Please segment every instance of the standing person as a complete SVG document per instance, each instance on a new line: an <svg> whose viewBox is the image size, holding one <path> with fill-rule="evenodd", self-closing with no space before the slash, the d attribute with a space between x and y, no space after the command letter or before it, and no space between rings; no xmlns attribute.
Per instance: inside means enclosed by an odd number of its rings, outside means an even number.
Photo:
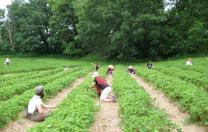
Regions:
<svg viewBox="0 0 208 132"><path fill-rule="evenodd" d="M114 67L113 65L109 65L107 71L107 75L113 75Z"/></svg>
<svg viewBox="0 0 208 132"><path fill-rule="evenodd" d="M8 56L5 60L4 64L7 65L9 65L11 63L9 58Z"/></svg>
<svg viewBox="0 0 208 132"><path fill-rule="evenodd" d="M100 100L104 102L116 102L116 98L112 93L112 89L106 81L106 80L101 77L100 76L98 72L94 72L92 75L93 79L94 77L94 82L92 83L90 87L94 87L94 86L100 90L101 91Z"/></svg>
<svg viewBox="0 0 208 132"><path fill-rule="evenodd" d="M150 60L147 64L147 68L150 69L154 66L153 65L151 61Z"/></svg>
<svg viewBox="0 0 208 132"><path fill-rule="evenodd" d="M192 65L192 62L191 58L188 58L187 63L186 61L186 65Z"/></svg>
<svg viewBox="0 0 208 132"><path fill-rule="evenodd" d="M100 67L100 66L97 62L96 64L90 63L95 67L95 71L98 71Z"/></svg>
<svg viewBox="0 0 208 132"><path fill-rule="evenodd" d="M35 87L35 95L30 99L27 110L27 116L29 120L37 122L43 121L47 116L49 112L49 108L54 108L54 106L50 106L43 103L42 100L42 99L44 96L43 86L39 86Z"/></svg>
<svg viewBox="0 0 208 132"><path fill-rule="evenodd" d="M132 67L134 66L129 66L128 68L128 72L131 74L136 74L136 72L134 68Z"/></svg>

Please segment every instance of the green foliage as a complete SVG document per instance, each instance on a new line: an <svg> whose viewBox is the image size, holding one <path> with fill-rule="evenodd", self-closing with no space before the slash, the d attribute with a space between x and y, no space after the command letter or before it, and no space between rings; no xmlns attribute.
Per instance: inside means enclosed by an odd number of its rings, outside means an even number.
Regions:
<svg viewBox="0 0 208 132"><path fill-rule="evenodd" d="M10 6L8 6L8 14L6 17L2 15L4 10L0 11L0 35L0 53L6 53L27 52L47 54L54 53L63 54L71 56L83 56L89 54L98 54L107 59L111 59L126 60L130 59L147 58L158 59L187 54L208 54L208 33L207 16L208 10L206 9L208 2L203 0L193 1L188 1L182 0L178 1L174 1L172 7L169 11L165 11L164 0L149 0L145 1L141 0L126 1L122 0L102 0L100 1L90 0L31 0L28 2L21 0L14 0Z"/></svg>
<svg viewBox="0 0 208 132"><path fill-rule="evenodd" d="M83 132L88 132L91 125L93 123L95 114L94 97L96 97L95 92L91 89L89 89L89 85L91 80L92 80L90 76L87 76L88 79L69 94L64 100L51 114L43 123L39 124L34 128L30 129L29 132L40 132L38 131L47 132L55 132L59 131L66 132L70 131Z"/></svg>
<svg viewBox="0 0 208 132"><path fill-rule="evenodd" d="M201 123L204 125L208 125L206 124L207 120L207 116L208 110L207 112L208 100L208 96L207 91L198 87L195 85L186 81L180 79L176 77L165 74L162 73L154 70L150 70L146 68L142 67L138 67L137 70L139 75L143 76L144 78L152 83L158 88L160 89L167 94L170 98L178 103L181 109L189 113L192 121L196 121Z"/></svg>
<svg viewBox="0 0 208 132"><path fill-rule="evenodd" d="M124 128L124 131L128 132L131 131L139 131L143 132L150 131L156 131L165 132L173 130L175 126L167 117L164 113L157 109L153 106L151 101L152 101L150 97L145 91L142 87L138 86L138 84L133 80L130 77L124 68L120 66L116 66L116 71L114 75L114 78L113 87L115 91L118 98L121 114L121 116Z"/></svg>
<svg viewBox="0 0 208 132"><path fill-rule="evenodd" d="M4 127L4 126L12 120L16 118L20 111L22 111L26 106L29 100L32 96L34 93L34 91L30 88L29 90L25 90L21 95L16 95L9 99L5 101L0 102L1 107L0 110L0 128ZM63 89L69 85L76 79L85 75L89 70L90 69L86 68L84 69L80 69L79 71L75 71L70 74L66 74L61 77L57 79L52 82L48 83L45 86L44 84L44 89L46 94L46 98L55 95L62 89ZM19 88L20 90L22 89L20 88Z"/></svg>

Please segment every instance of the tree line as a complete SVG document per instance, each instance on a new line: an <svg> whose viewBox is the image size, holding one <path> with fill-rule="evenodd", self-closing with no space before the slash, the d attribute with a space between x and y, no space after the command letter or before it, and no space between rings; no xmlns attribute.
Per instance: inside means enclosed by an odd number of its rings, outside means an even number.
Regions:
<svg viewBox="0 0 208 132"><path fill-rule="evenodd" d="M133 0L129 1L125 0L44 0L30 0L26 2L23 0L15 0L7 8L7 10L0 10L0 53L15 53L19 52L24 53L53 54L64 54L74 56L83 56L87 54L97 54L108 59L114 58L112 59L163 58L179 55L190 54L208 53L208 24L207 20L208 8L208 1L202 0L169 0L169 2L173 4L171 9L166 10L167 6L163 0Z"/></svg>

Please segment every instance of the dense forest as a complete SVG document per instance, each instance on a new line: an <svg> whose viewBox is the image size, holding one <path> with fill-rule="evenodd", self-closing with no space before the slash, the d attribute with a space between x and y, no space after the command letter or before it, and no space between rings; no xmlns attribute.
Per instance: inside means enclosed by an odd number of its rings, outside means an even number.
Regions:
<svg viewBox="0 0 208 132"><path fill-rule="evenodd" d="M165 58L178 55L191 54L208 54L208 0L168 0L173 5L170 5L162 0L131 0L131 2L127 0L30 0L26 2L25 0L15 0L7 8L7 10L0 9L0 53L4 54L13 53L27 53L50 54L64 54L72 56L83 56L89 54L97 54L109 59L152 58ZM169 5L173 8L166 9Z"/></svg>

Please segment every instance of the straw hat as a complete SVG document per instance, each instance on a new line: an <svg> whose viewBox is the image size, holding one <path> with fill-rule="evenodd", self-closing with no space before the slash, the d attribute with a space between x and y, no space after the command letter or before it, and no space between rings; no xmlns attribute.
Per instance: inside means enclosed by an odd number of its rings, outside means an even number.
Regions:
<svg viewBox="0 0 208 132"><path fill-rule="evenodd" d="M132 69L134 67L130 66L129 65L129 69Z"/></svg>
<svg viewBox="0 0 208 132"><path fill-rule="evenodd" d="M94 77L92 78L100 76L98 72L94 72L91 77Z"/></svg>
<svg viewBox="0 0 208 132"><path fill-rule="evenodd" d="M108 68L114 69L114 66L113 65L109 65Z"/></svg>

